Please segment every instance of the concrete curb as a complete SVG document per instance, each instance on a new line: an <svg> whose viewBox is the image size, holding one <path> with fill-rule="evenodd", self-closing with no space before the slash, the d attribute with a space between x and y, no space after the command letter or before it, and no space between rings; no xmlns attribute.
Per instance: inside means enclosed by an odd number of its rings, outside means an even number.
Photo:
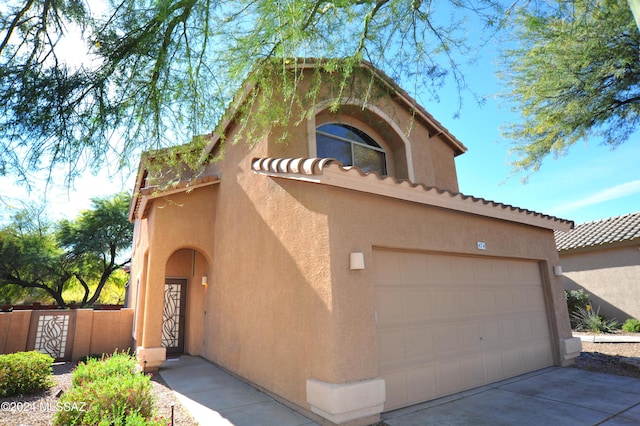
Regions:
<svg viewBox="0 0 640 426"><path fill-rule="evenodd" d="M597 343L640 343L640 336L616 335L611 335L604 334L600 335L574 335L574 337L578 337L583 341Z"/></svg>

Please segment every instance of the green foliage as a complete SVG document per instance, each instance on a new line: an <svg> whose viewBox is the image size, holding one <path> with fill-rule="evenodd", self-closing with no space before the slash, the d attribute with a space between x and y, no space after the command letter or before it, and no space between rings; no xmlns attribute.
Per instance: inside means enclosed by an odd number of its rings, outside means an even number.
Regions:
<svg viewBox="0 0 640 426"><path fill-rule="evenodd" d="M622 326L622 330L626 332L640 333L640 321L634 318L628 318Z"/></svg>
<svg viewBox="0 0 640 426"><path fill-rule="evenodd" d="M640 62L637 57L640 46L640 34L626 0L579 0L570 2L552 2L533 7L520 9L513 32L518 42L515 48L507 49L503 54L505 67L502 77L510 89L506 96L523 118L522 122L509 125L502 134L513 143L513 151L518 158L512 163L516 169L537 170L548 155L563 156L574 142L590 137L601 138L604 144L614 147L626 141L640 123Z"/></svg>
<svg viewBox="0 0 640 426"><path fill-rule="evenodd" d="M64 220L60 222L57 237L59 244L75 267L74 278L78 280L84 289L83 305L96 303L104 287L115 272L128 263L130 259L118 259L118 255L130 246L133 236L133 226L128 219L128 209L131 198L130 193L122 192L112 197L96 198L92 200L93 209L84 211L73 221ZM89 298L90 292L89 283L90 279L97 283L93 295Z"/></svg>
<svg viewBox="0 0 640 426"><path fill-rule="evenodd" d="M176 141L204 142L199 136L214 129L231 99L252 70L258 70L278 57L283 71L286 58L315 57L343 58L345 63L334 67L343 88L350 86L353 62L365 59L394 78L412 83L414 91L425 91L435 98L446 78L451 78L460 91L467 87L457 59L471 59L475 51L466 44L467 19L478 19L487 31L481 35L474 34L473 42L490 37L505 17L504 7L495 0L433 2L400 0L331 2L295 0L242 0L231 2L204 0L127 0L110 4L103 13L84 6L84 2L7 1L0 22L0 175L11 173L24 176L28 170L38 168L52 169L64 164L72 178L86 166L98 168L115 160L126 166L138 151L173 147ZM73 29L82 34L87 56L78 64L70 62L55 42ZM263 123L299 122L305 112L296 110L296 99L273 110L254 111ZM172 162L184 161L171 149L163 151ZM285 74L276 84L291 90L288 78ZM272 83L266 81L261 88L270 93ZM82 51L73 54L82 58Z"/></svg>
<svg viewBox="0 0 640 426"><path fill-rule="evenodd" d="M72 409L57 411L54 420L54 425L82 425L86 424L113 425L146 424L140 422L153 416L153 397L151 391L152 387L149 376L142 374L134 357L124 353L115 353L102 359L89 359L84 363L80 363L73 372L71 388L61 396L59 403ZM155 424L167 424L165 423L151 423Z"/></svg>
<svg viewBox="0 0 640 426"><path fill-rule="evenodd" d="M0 230L0 300L6 302L13 298L50 296L59 306L66 306L67 301L62 294L73 289L80 290L81 300L75 300L84 306L96 303L107 283L120 289L120 295L124 292L124 277L115 273L131 261L127 256L123 257L133 238L133 226L128 219L129 193L121 193L109 198L93 198L93 209L84 211L74 221L64 220L57 224L52 224L30 210L21 211L14 216L12 223Z"/></svg>
<svg viewBox="0 0 640 426"><path fill-rule="evenodd" d="M54 359L49 355L35 351L29 352L19 352L11 354L0 355L0 396L11 396L32 394L50 388L53 384L52 366Z"/></svg>
<svg viewBox="0 0 640 426"><path fill-rule="evenodd" d="M125 426L171 426L171 420L162 416L147 419L138 413L134 413L126 418Z"/></svg>
<svg viewBox="0 0 640 426"><path fill-rule="evenodd" d="M81 357L77 360L76 364L86 363L90 360L102 360L109 356L106 354L92 353Z"/></svg>
<svg viewBox="0 0 640 426"><path fill-rule="evenodd" d="M574 314L581 308L585 309L590 303L590 295L583 290L585 289L580 289L576 290L571 290L569 291L565 290L565 299L567 303L569 315L573 329L576 325L573 318Z"/></svg>
<svg viewBox="0 0 640 426"><path fill-rule="evenodd" d="M124 303L125 293L125 287L129 278L128 274L121 269L119 269L113 272L102 289L96 302L98 304L116 305ZM73 279L63 291L62 298L68 303L81 303L85 296L86 291L77 279ZM93 279L88 282L89 294L94 294L98 285L98 280Z"/></svg>
<svg viewBox="0 0 640 426"><path fill-rule="evenodd" d="M619 327L619 323L614 319L608 320L599 315L599 308L594 312L589 304L586 308L578 307L571 317L575 321L577 331L584 331L598 333L612 333Z"/></svg>
<svg viewBox="0 0 640 426"><path fill-rule="evenodd" d="M58 286L61 279L65 279L69 276L64 270L65 260L62 252L57 245L52 225L47 222L42 209L32 207L19 211L14 215L10 224L0 230L0 298L6 303L11 303L15 300L26 299L39 299L47 294L52 296L46 289L46 283L52 286Z"/></svg>

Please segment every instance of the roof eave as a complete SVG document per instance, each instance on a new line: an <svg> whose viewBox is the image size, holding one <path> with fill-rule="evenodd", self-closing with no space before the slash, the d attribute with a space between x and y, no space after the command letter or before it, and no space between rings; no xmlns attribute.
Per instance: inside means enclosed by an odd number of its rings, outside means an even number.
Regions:
<svg viewBox="0 0 640 426"><path fill-rule="evenodd" d="M458 156L468 151L467 147L460 141L411 96L381 70L379 70L368 61L362 60L360 66L366 69L381 82L400 99L407 109L414 113L436 131L432 136L442 136L445 141L451 146L454 152L454 156ZM254 82L244 84L222 118L217 128L219 132L226 133L240 107L255 88ZM322 65L322 60L310 58L306 58L302 63L291 63L289 67L297 67L303 69L307 69L316 68ZM218 133L214 132L207 135L210 141L205 148L205 155L209 155L220 142L221 138Z"/></svg>
<svg viewBox="0 0 640 426"><path fill-rule="evenodd" d="M621 241L608 242L596 244L577 246L570 247L558 249L558 253L561 255L565 255L604 250L631 247L638 246L640 249L640 237L630 239Z"/></svg>
<svg viewBox="0 0 640 426"><path fill-rule="evenodd" d="M454 156L461 155L469 149L459 140L445 127L411 96L383 71L376 68L373 64L368 61L362 60L360 66L366 69L396 95L406 107L435 130L434 136L442 136L445 141L454 149ZM322 61L306 60L304 63L295 65L304 68L313 68L318 66Z"/></svg>
<svg viewBox="0 0 640 426"><path fill-rule="evenodd" d="M153 200L160 197L164 197L179 193L187 192L207 186L220 183L220 179L218 175L206 175L193 180L183 180L168 188L163 189L159 187L147 187L138 190L137 197L133 198L137 201L132 201L133 208L130 206L129 219L132 222L138 219L146 219L148 207Z"/></svg>

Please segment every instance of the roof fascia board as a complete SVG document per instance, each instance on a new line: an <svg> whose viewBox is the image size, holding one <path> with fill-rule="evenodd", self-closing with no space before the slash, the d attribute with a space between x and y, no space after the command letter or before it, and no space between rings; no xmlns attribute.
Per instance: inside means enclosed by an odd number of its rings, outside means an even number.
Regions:
<svg viewBox="0 0 640 426"><path fill-rule="evenodd" d="M177 187L166 190L159 190L158 187L152 187L144 188L139 191L140 202L138 208L131 212L129 217L131 222L137 218L145 218L145 212L149 203L158 198L173 195L178 193L187 192L200 188L220 183L220 178L216 175L214 179L205 179L194 184L190 184L187 182L182 183Z"/></svg>
<svg viewBox="0 0 640 426"><path fill-rule="evenodd" d="M222 135L226 135L240 108L255 88L256 84L252 82L253 83L245 84L241 87L239 96L233 101L225 113L224 113L220 123L216 128L219 132L215 130L208 135L209 141L203 151L203 158L206 158L222 140Z"/></svg>

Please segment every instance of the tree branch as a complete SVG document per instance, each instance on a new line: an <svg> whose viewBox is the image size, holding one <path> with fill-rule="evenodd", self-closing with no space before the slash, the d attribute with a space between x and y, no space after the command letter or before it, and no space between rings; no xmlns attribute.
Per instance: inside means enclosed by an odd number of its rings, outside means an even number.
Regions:
<svg viewBox="0 0 640 426"><path fill-rule="evenodd" d="M365 17L364 25L363 29L358 46L355 53L358 54L364 49L366 40L368 37L370 23L373 18L379 11L389 0L380 0L376 2L375 6Z"/></svg>
<svg viewBox="0 0 640 426"><path fill-rule="evenodd" d="M84 291L84 295L81 304L82 308L83 307L87 305L87 301L90 290L88 285L84 279L77 273L73 274L83 287Z"/></svg>
<svg viewBox="0 0 640 426"><path fill-rule="evenodd" d="M5 37L0 45L0 55L2 54L8 43L16 27L18 26L21 19L29 10L32 7L35 0L29 0L25 6L18 12L12 21L7 32Z"/></svg>

